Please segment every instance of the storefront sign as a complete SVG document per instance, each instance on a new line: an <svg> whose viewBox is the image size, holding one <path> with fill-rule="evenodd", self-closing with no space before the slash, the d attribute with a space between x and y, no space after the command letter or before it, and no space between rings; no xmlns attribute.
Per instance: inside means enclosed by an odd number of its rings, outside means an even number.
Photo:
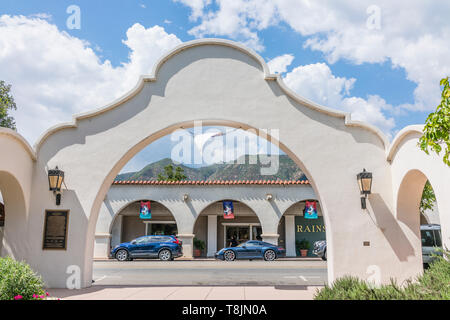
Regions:
<svg viewBox="0 0 450 320"><path fill-rule="evenodd" d="M44 230L43 249L54 249L65 250L67 245L67 241L68 219L69 211L53 211L47 210L45 213Z"/></svg>
<svg viewBox="0 0 450 320"><path fill-rule="evenodd" d="M150 201L141 201L140 206L140 219L151 219L151 206Z"/></svg>
<svg viewBox="0 0 450 320"><path fill-rule="evenodd" d="M312 249L315 241L326 240L325 226L322 216L318 216L317 219L308 219L303 216L295 216L295 236L296 242L300 242L300 241L304 240L308 241L310 245L310 249L308 251L308 256L314 256L312 253Z"/></svg>
<svg viewBox="0 0 450 320"><path fill-rule="evenodd" d="M231 201L223 201L223 205L224 219L234 219L234 213L233 202Z"/></svg>

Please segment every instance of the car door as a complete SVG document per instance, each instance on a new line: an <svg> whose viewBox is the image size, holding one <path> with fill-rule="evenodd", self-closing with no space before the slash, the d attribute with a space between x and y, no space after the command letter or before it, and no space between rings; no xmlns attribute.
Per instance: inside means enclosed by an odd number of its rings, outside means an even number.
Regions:
<svg viewBox="0 0 450 320"><path fill-rule="evenodd" d="M150 236L145 244L142 249L143 251L143 256L150 258L152 257L156 257L158 253L158 250L160 245L161 237L155 236Z"/></svg>
<svg viewBox="0 0 450 320"><path fill-rule="evenodd" d="M433 230L429 230L425 229L426 230L421 230L422 251L423 259L423 263L428 263L431 261L431 257L432 253L434 250L435 242Z"/></svg>
<svg viewBox="0 0 450 320"><path fill-rule="evenodd" d="M252 259L255 258L262 258L261 249L262 251L262 244L258 241L249 241L249 243L247 247L247 252L248 258Z"/></svg>
<svg viewBox="0 0 450 320"><path fill-rule="evenodd" d="M247 241L246 243L241 246L238 247L239 251L238 252L238 258L243 258L245 259L252 258L255 256L257 249L257 248L255 245L255 241Z"/></svg>
<svg viewBox="0 0 450 320"><path fill-rule="evenodd" d="M142 237L134 240L136 242L130 246L129 249L130 255L135 258L141 257L144 256L144 251L145 245L148 240L148 238L146 237Z"/></svg>

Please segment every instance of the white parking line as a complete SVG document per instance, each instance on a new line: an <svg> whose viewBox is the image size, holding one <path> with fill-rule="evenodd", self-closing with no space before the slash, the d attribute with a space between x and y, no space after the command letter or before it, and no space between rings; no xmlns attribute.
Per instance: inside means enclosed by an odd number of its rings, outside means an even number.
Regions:
<svg viewBox="0 0 450 320"><path fill-rule="evenodd" d="M298 276L285 276L282 278L290 279L294 279L298 278L303 280L304 281L308 281L307 277L308 278L322 278L319 276L309 276L305 277L305 276L300 275Z"/></svg>
<svg viewBox="0 0 450 320"><path fill-rule="evenodd" d="M106 278L122 278L122 276L109 276L105 275L97 279L94 279L94 282L98 282L104 280Z"/></svg>

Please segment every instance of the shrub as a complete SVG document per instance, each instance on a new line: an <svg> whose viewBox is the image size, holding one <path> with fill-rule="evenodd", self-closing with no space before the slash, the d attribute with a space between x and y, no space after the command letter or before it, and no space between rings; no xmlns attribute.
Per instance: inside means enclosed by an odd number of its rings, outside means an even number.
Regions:
<svg viewBox="0 0 450 320"><path fill-rule="evenodd" d="M33 271L29 265L24 262L20 262L8 257L6 258L0 258L0 300L33 300L45 298L47 294L44 289L44 284L42 279Z"/></svg>
<svg viewBox="0 0 450 320"><path fill-rule="evenodd" d="M196 238L194 238L193 241L194 246L196 249L203 250L205 249L205 242L203 240Z"/></svg>
<svg viewBox="0 0 450 320"><path fill-rule="evenodd" d="M302 250L309 250L310 248L310 242L308 240L304 239L302 239L299 243L299 249Z"/></svg>
<svg viewBox="0 0 450 320"><path fill-rule="evenodd" d="M355 277L350 276L346 276L336 280L331 286L326 285L325 287L317 291L314 297L315 300L411 300L450 300L450 254L447 250L442 257L437 257L430 265L429 269L425 270L423 274L417 277L414 281L410 279L406 281L403 286L398 285L393 279L390 284L374 288L366 282Z"/></svg>

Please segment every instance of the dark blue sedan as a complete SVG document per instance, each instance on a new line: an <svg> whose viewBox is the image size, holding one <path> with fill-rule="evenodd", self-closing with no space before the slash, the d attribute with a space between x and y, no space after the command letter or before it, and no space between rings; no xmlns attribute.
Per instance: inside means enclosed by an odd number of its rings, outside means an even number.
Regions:
<svg viewBox="0 0 450 320"><path fill-rule="evenodd" d="M272 261L280 257L285 257L285 249L269 243L255 240L251 240L243 243L235 247L230 247L224 248L219 251L215 254L215 258L218 259L228 261L232 261L236 259L263 259L267 261Z"/></svg>
<svg viewBox="0 0 450 320"><path fill-rule="evenodd" d="M121 261L133 260L135 258L158 258L161 260L166 261L173 260L174 258L182 256L182 250L181 241L174 236L155 236L144 236L136 239L129 242L121 243L111 250L111 257Z"/></svg>

